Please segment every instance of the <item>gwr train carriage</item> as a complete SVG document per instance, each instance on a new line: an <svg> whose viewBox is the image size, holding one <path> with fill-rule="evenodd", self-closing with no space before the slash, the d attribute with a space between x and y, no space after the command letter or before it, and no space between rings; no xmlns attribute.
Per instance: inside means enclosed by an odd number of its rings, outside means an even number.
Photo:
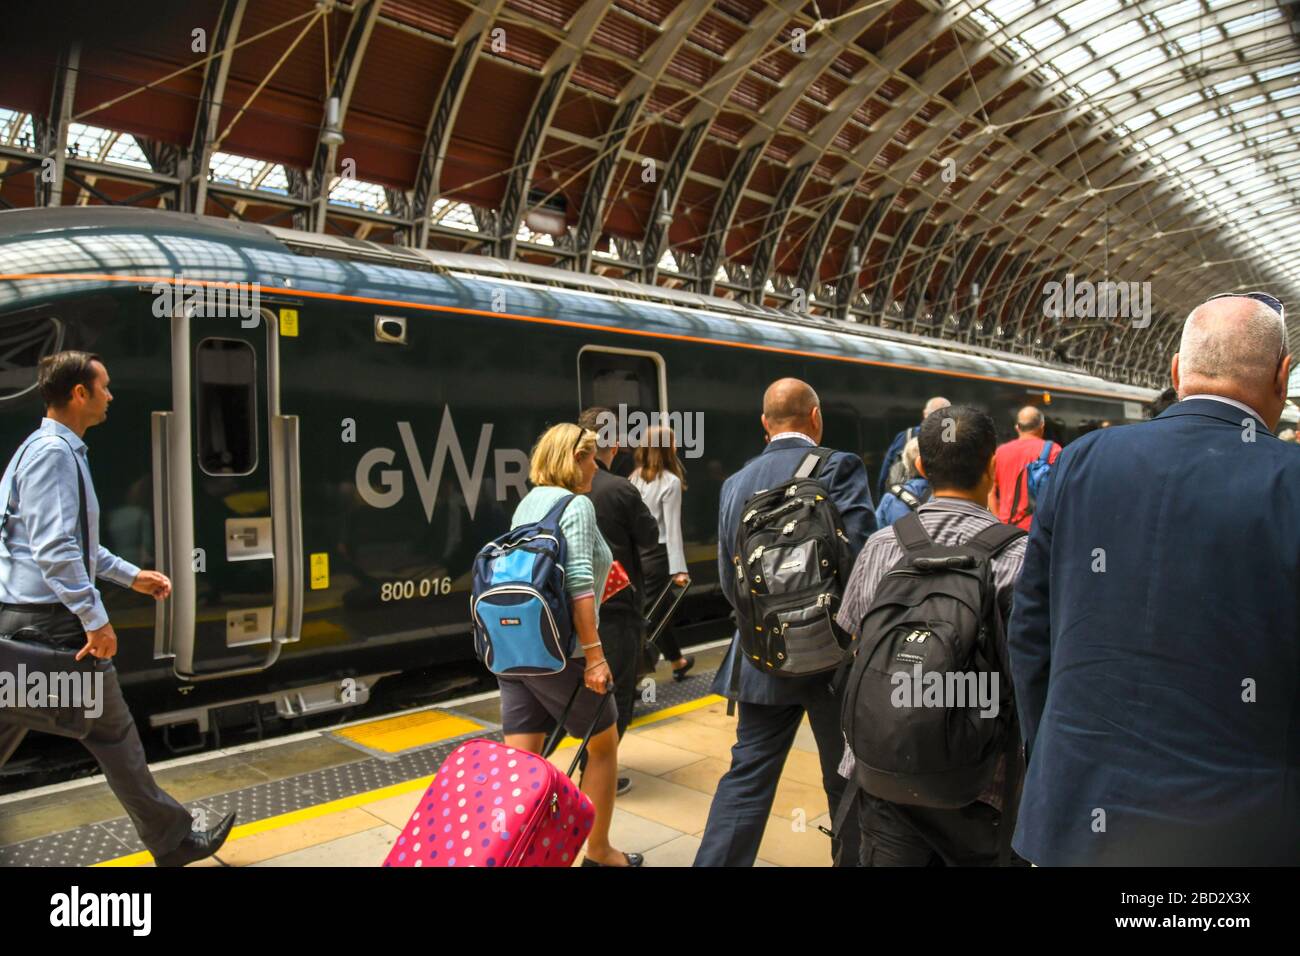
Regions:
<svg viewBox="0 0 1300 956"><path fill-rule="evenodd" d="M765 382L791 374L813 383L823 402L826 444L861 452L873 476L891 435L913 422L931 394L984 406L1006 423L1026 401L1046 402L1052 436L1064 442L1092 426L1138 420L1152 392L993 352L673 290L476 256L386 247L367 242L153 210L72 208L0 212L0 447L8 456L44 412L34 387L37 358L65 347L99 352L109 367L114 397L107 421L86 434L102 512L102 538L114 553L172 576L174 592L164 603L105 584L101 591L119 636L118 668L137 717L164 728L192 722L205 729L210 711L236 703L273 702L287 715L360 703L378 676L470 656L468 592L472 558L482 543L504 530L526 483L528 451L542 429L592 404L703 415L697 457L689 457L683 519L698 616L716 607L716 511L720 482L763 446L758 407Z"/></svg>

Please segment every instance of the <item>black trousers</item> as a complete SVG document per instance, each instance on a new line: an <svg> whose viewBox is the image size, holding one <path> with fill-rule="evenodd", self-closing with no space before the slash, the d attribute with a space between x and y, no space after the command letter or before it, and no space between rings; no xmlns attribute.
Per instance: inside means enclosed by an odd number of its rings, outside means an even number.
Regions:
<svg viewBox="0 0 1300 956"><path fill-rule="evenodd" d="M701 845L694 862L694 866L752 866L755 862L785 762L806 712L816 741L829 810L833 816L848 783L837 771L844 745L840 721L840 697L829 693L829 675L826 683L816 682L810 686L799 704L738 703L737 741L732 749L731 765L716 789ZM851 812L840 835L830 840L809 824L802 837L824 842L828 860L839 856L841 866L855 866L858 860L860 832L856 816Z"/></svg>
<svg viewBox="0 0 1300 956"><path fill-rule="evenodd" d="M654 601L668 584L670 579L667 549L665 544L660 543L654 552L643 555L642 564L645 587L646 612L648 613ZM656 644L667 661L674 662L682 657L682 651L671 626L663 630Z"/></svg>
<svg viewBox="0 0 1300 956"><path fill-rule="evenodd" d="M152 775L133 719L122 695L116 671L110 660L99 663L103 674L103 710L83 744L97 760L111 790L124 807L142 841L155 857L176 849L192 828L191 813L158 786ZM85 635L79 619L63 607L44 611L18 611L0 605L0 633L12 633L23 627L32 626L44 631L60 646L78 650L85 645ZM26 728L5 723L0 711L0 767L11 757L26 734Z"/></svg>
<svg viewBox="0 0 1300 956"><path fill-rule="evenodd" d="M644 620L632 610L616 606L601 608L598 632L604 654L614 679L614 693L618 711L617 732L620 740L632 719L634 706L637 698L637 671L644 639Z"/></svg>
<svg viewBox="0 0 1300 956"><path fill-rule="evenodd" d="M899 805L860 792L859 811L862 831L861 864L869 867L997 866L1000 847L1001 813L988 804L976 802L959 809L941 809ZM1026 865L1024 861L1012 854L1011 865Z"/></svg>

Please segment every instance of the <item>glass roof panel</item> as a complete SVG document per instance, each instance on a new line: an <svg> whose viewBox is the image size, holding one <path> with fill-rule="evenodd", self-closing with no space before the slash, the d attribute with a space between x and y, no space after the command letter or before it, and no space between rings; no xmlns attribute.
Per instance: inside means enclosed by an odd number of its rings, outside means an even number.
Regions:
<svg viewBox="0 0 1300 956"><path fill-rule="evenodd" d="M1096 22L1121 8L1120 0L1085 0L1060 12L1060 18L1072 28L1077 29L1091 23Z"/></svg>
<svg viewBox="0 0 1300 956"><path fill-rule="evenodd" d="M1205 10L1199 0L1184 0L1160 9L1153 10L1151 15L1164 27L1171 27L1185 22L1202 14Z"/></svg>

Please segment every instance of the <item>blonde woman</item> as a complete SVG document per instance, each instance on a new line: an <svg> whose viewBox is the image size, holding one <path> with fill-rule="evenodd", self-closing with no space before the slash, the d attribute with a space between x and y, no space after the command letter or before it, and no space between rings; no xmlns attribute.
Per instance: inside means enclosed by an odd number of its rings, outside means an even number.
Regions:
<svg viewBox="0 0 1300 956"><path fill-rule="evenodd" d="M636 468L629 479L638 490L659 527L659 546L653 554L643 557L643 572L646 584L647 601L653 601L668 584L670 577L679 586L686 587L690 582L685 556L681 523L682 493L686 486L684 469L676 453L675 435L669 427L657 426L649 430L646 441L635 450ZM674 680L682 680L695 663L694 657L684 656L670 627L665 628L658 641L659 648L672 665Z"/></svg>
<svg viewBox="0 0 1300 956"><path fill-rule="evenodd" d="M596 716L602 698L613 690L613 678L598 637L599 603L613 557L597 527L595 509L587 496L596 468L596 433L572 424L559 424L545 431L532 452L529 477L534 486L515 509L511 528L542 519L561 498L573 494L558 524L567 544L565 576L576 638L572 658L565 670L553 675L499 677L505 745L539 753L547 732L559 720L575 688L582 687L564 724L568 733L581 739ZM587 764L580 786L593 803L596 815L582 866L641 866L641 854L620 852L609 845L609 830L614 806L617 769L617 707L611 695L601 712L589 743Z"/></svg>

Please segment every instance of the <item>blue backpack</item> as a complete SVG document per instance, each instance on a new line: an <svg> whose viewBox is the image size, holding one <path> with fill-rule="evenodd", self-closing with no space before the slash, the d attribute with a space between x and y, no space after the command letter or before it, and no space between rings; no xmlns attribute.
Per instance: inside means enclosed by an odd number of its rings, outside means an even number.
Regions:
<svg viewBox="0 0 1300 956"><path fill-rule="evenodd" d="M569 602L565 589L566 542L559 528L561 515L574 496L569 495L559 500L540 521L522 525L490 542L482 548L474 560L471 602L475 650L480 660L496 675L517 676L555 674L566 668L574 639Z"/></svg>
<svg viewBox="0 0 1300 956"><path fill-rule="evenodd" d="M1049 460L1052 450L1058 446L1050 440L1045 440L1039 456L1026 465L1017 481L1011 507L1010 516L1011 523L1034 513L1036 502L1044 489L1051 474L1052 466ZM1026 490L1026 498L1023 514L1019 510L1022 484Z"/></svg>

